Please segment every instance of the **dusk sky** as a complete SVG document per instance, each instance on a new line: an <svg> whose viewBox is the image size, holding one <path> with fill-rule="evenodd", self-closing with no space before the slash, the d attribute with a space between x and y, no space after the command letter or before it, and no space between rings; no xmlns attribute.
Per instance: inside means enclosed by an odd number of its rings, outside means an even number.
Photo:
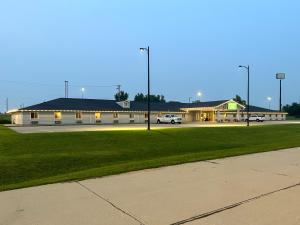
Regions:
<svg viewBox="0 0 300 225"><path fill-rule="evenodd" d="M151 46L151 90L153 94L163 94L167 100L175 100L187 102L190 96L196 101L198 91L203 92L202 101L229 99L238 94L246 98L247 77L246 70L238 68L238 65L250 65L251 73L251 104L268 108L267 97L272 97L272 108L278 108L279 82L275 77L276 72L286 72L286 78L283 82L283 105L300 100L299 86L300 82L300 1L266 0L244 0L170 1L115 0L105 1L97 0L93 1L59 0L28 1L0 0L0 111L5 111L5 99L9 98L9 109L16 108L22 104L26 106L55 98L64 97L64 80L68 80L70 84L69 97L81 98L80 88L85 87L85 98L112 99L117 87L111 85L121 84L121 89L129 93L131 100L137 92L147 93L147 57L139 52L140 47Z"/></svg>

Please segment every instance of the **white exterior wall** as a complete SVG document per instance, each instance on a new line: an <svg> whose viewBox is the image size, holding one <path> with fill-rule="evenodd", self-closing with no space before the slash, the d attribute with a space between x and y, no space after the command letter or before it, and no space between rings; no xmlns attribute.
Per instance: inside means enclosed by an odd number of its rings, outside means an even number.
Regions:
<svg viewBox="0 0 300 225"><path fill-rule="evenodd" d="M270 114L266 114L265 116L265 120L271 120L271 118Z"/></svg>
<svg viewBox="0 0 300 225"><path fill-rule="evenodd" d="M17 113L12 114L11 118L12 124L23 124L23 113L19 112L15 112Z"/></svg>
<svg viewBox="0 0 300 225"><path fill-rule="evenodd" d="M32 125L32 121L38 122L38 125L55 125L54 111L51 112L38 112L38 119L30 119L31 112L18 112L12 113L12 120L15 124L24 125ZM121 124L128 124L132 119L136 123L146 123L147 119L144 112L118 112L118 118L113 118L113 112L101 112L101 124L112 124L116 121ZM76 119L76 111L72 112L61 112L62 115L61 122L62 125L77 124L78 119ZM97 124L95 117L95 112L82 112L81 124ZM225 112L220 112L219 114L217 113L215 117L217 121L223 120L224 121L233 121L234 118L232 114L227 113L225 118ZM265 114L266 120L286 120L286 114ZM151 123L156 123L158 115L170 114L166 112L162 112L160 113L156 112L151 114ZM184 118L182 118L184 122L189 122L193 121L193 113L186 113ZM247 115L245 113L243 118L241 113L240 115L240 119L246 119ZM183 113L170 113L182 117ZM134 114L134 118L130 118L130 113Z"/></svg>
<svg viewBox="0 0 300 225"><path fill-rule="evenodd" d="M82 124L94 124L95 122L95 113L87 112L82 112L82 119L81 117ZM74 116L75 118L75 115Z"/></svg>
<svg viewBox="0 0 300 225"><path fill-rule="evenodd" d="M54 124L54 112L39 112L38 115L38 119L35 121L38 121L39 125L43 125ZM30 111L29 113L28 120L31 121L30 116ZM28 123L31 124L31 122ZM26 124L28 124L27 122Z"/></svg>
<svg viewBox="0 0 300 225"><path fill-rule="evenodd" d="M146 123L147 119L144 112L118 112L118 118L113 118L113 112L100 112L101 116L101 123L96 123L95 112L81 112L81 119L76 119L76 112L71 112L53 111L49 112L43 111L38 112L38 119L31 119L31 112L16 112L12 114L12 118L15 122L15 124L24 125L33 125L32 121L37 122L36 125L52 125L56 124L55 121L60 121L62 125L81 124L112 124L116 121L121 124L127 124L131 122L129 121L134 121L134 123ZM156 123L158 113L151 113L150 118L151 123ZM54 113L57 112L61 112L61 120L55 120ZM130 114L134 114L134 118L130 118ZM78 123L79 120L82 123ZM181 116L181 113L178 114Z"/></svg>

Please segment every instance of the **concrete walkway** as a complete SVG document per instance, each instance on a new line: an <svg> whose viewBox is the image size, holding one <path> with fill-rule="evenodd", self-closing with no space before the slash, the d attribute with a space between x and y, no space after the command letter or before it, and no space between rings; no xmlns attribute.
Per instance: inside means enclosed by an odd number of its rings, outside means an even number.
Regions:
<svg viewBox="0 0 300 225"><path fill-rule="evenodd" d="M6 225L100 225L136 225L140 224L151 225L185 224L190 225L278 225L300 225L300 148L291 149L201 162L141 171L95 179L91 179L83 181L48 185L4 192L0 192L0 225Z"/></svg>
<svg viewBox="0 0 300 225"><path fill-rule="evenodd" d="M147 125L147 124L103 124L99 125L64 125L42 126L27 126L5 125L8 127L19 133L42 133L63 132L73 132L96 131L107 131L130 130L145 130ZM151 128L154 129L180 128L205 127L233 127L244 126L247 124L244 122L235 122L231 123L227 122L225 123L203 122L201 123L197 122L190 122L192 123L174 124L151 124ZM300 124L300 120L296 121L266 121L262 123L260 122L251 122L251 126L271 125L294 124Z"/></svg>

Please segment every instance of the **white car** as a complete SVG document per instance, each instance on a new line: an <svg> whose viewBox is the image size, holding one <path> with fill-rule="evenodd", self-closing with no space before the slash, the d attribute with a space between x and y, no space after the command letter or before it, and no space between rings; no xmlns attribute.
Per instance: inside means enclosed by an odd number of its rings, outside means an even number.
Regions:
<svg viewBox="0 0 300 225"><path fill-rule="evenodd" d="M264 116L260 116L256 115L257 116L250 116L249 119L250 123L252 121L260 122L264 122L265 121L265 117ZM246 120L247 122L247 119Z"/></svg>
<svg viewBox="0 0 300 225"><path fill-rule="evenodd" d="M157 117L157 122L158 124L163 123L169 123L174 124L176 123L181 124L182 120L182 118L176 115L167 114L162 116Z"/></svg>

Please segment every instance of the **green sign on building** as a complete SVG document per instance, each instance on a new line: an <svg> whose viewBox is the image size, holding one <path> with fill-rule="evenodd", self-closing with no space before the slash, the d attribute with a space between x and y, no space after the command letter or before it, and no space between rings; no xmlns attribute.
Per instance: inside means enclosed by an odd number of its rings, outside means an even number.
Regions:
<svg viewBox="0 0 300 225"><path fill-rule="evenodd" d="M227 106L228 110L237 110L238 106L236 102L228 102L228 108Z"/></svg>

